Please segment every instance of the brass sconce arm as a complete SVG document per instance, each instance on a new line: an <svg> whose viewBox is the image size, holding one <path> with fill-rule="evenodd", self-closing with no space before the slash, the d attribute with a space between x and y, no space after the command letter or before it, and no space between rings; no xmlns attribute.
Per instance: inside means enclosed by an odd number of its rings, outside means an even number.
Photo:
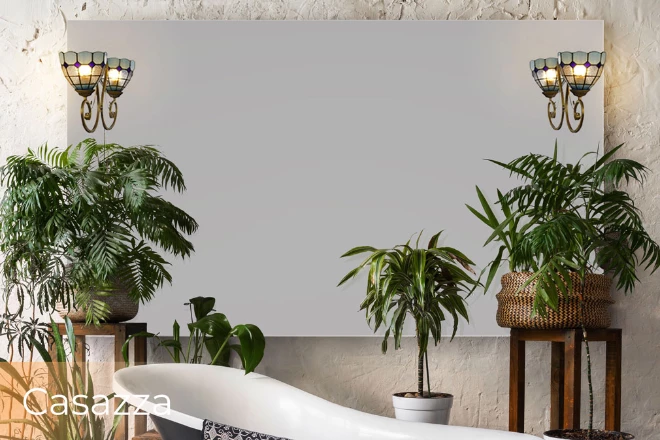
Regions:
<svg viewBox="0 0 660 440"><path fill-rule="evenodd" d="M555 130L560 130L565 120L570 132L577 133L581 129L584 122L585 108L581 96L576 96L576 101L571 104L570 88L568 84L564 84L559 75L558 79L559 85L559 92L561 103L561 113L558 125L554 121L557 115L557 106L554 101L553 97L549 97L547 109L548 117L551 127ZM572 115L573 123L571 120L569 106L572 106Z"/></svg>
<svg viewBox="0 0 660 440"><path fill-rule="evenodd" d="M80 111L82 124L85 130L89 133L93 133L97 128L99 120L100 119L105 130L111 130L115 125L117 118L117 107L116 98L112 98L108 107L108 117L112 123L108 125L104 112L104 104L106 95L107 77L107 67L106 65L101 87L96 87L94 93L96 98L91 103L87 96L83 97ZM89 127L87 122L92 119L93 110L95 110L94 124L90 127Z"/></svg>

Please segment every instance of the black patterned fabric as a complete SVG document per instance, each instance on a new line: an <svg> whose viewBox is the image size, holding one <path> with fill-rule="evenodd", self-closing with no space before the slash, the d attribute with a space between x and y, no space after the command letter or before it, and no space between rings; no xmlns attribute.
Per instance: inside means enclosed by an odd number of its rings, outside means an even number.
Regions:
<svg viewBox="0 0 660 440"><path fill-rule="evenodd" d="M273 436L271 435L244 430L236 427L213 422L209 420L204 420L203 429L203 440L291 440L286 438Z"/></svg>

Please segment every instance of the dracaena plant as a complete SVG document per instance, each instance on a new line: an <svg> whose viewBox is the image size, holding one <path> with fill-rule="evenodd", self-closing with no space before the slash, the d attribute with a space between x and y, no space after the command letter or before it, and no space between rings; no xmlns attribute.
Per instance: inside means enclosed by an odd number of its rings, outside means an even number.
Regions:
<svg viewBox="0 0 660 440"><path fill-rule="evenodd" d="M98 144L92 138L63 150L54 149L45 145L24 155L10 157L0 171L0 180L5 190L0 209L0 250L6 256L2 266L7 295L14 295L20 304L19 315L25 305L32 304L42 312L52 311L58 302L67 307L74 305L87 311L87 322L99 323L108 313L107 305L95 295L111 295L118 284L129 291L130 297L137 302L149 301L165 282L172 282L163 253L185 258L195 251L187 236L197 230L198 224L192 217L161 196L168 188L181 193L186 189L181 171L158 150L149 146L124 147L116 144Z"/></svg>
<svg viewBox="0 0 660 440"><path fill-rule="evenodd" d="M393 336L395 349L399 349L404 331L404 325L409 315L414 321L418 349L417 392L420 397L432 397L428 367L428 349L431 338L436 345L440 341L443 322L450 316L453 320L452 339L455 334L461 317L468 321L468 314L465 297L473 292L478 283L471 275L473 262L457 249L437 245L441 232L433 235L426 248L419 248L420 233L413 248L409 242L390 249L379 249L369 246L356 247L345 253L342 258L368 253L361 264L352 270L339 282L340 287L363 270L368 270L366 296L361 306L372 329L377 332L382 326L385 330L382 345L383 354L387 352L389 336ZM426 362L427 393L424 392L424 362Z"/></svg>
<svg viewBox="0 0 660 440"><path fill-rule="evenodd" d="M210 360L210 365L229 366L230 351L236 352L241 361L246 374L254 371L263 358L265 349L265 337L257 326L250 324L242 324L232 327L225 315L221 313L214 313L215 297L194 297L184 304L190 308L190 322L188 326L190 335L185 346L181 343L180 332L180 326L175 319L173 326L173 337L169 339L163 339L157 334L146 332L140 332L129 337L122 347L122 351L125 362L129 365L128 349L130 341L135 337L144 337L153 338L158 341L157 347L165 349L174 363L191 363L198 364L203 362L205 350ZM232 343L234 337L238 343Z"/></svg>
<svg viewBox="0 0 660 440"><path fill-rule="evenodd" d="M599 157L597 152L588 153L575 164L563 164L557 158L557 144L552 157L529 153L508 163L490 160L522 180L523 184L504 194L497 192L497 203L502 215L497 215L479 188L477 192L483 212L468 205L470 211L493 230L485 245L494 242L500 244L496 257L486 268L486 290L492 282L501 264L508 260L508 270L533 273L519 290L535 282L536 295L534 305L534 312L545 315L548 306L556 310L560 295L568 295L571 288L570 272L576 272L582 282L588 274L604 268L617 279L617 287L627 293L633 290L638 279L636 272L638 265L654 271L660 266L660 248L644 229L641 213L630 195L622 188L623 184L644 182L648 169L634 160L613 158L622 145ZM596 157L592 164L582 163L585 159Z"/></svg>

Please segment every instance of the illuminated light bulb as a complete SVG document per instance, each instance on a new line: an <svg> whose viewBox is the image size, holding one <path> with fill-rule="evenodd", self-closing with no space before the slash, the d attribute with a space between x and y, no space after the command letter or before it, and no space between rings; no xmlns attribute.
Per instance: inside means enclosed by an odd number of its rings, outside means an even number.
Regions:
<svg viewBox="0 0 660 440"><path fill-rule="evenodd" d="M549 69L551 70L546 71L545 75L546 83L549 86L553 86L556 84L557 78L557 70L553 69Z"/></svg>
<svg viewBox="0 0 660 440"><path fill-rule="evenodd" d="M120 77L120 72L116 69L110 69L108 72L108 78L110 82L110 85L114 86L118 86Z"/></svg>
<svg viewBox="0 0 660 440"><path fill-rule="evenodd" d="M587 68L583 65L577 65L573 68L573 72L574 76L578 77L582 77L586 76L587 70Z"/></svg>
<svg viewBox="0 0 660 440"><path fill-rule="evenodd" d="M79 68L79 75L82 77L87 77L91 76L92 70L92 68L88 65L81 65Z"/></svg>

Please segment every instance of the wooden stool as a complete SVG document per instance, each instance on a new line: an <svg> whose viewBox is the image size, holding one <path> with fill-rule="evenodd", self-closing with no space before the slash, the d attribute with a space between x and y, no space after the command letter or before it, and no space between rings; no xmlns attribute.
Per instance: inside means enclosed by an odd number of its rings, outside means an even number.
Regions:
<svg viewBox="0 0 660 440"><path fill-rule="evenodd" d="M552 343L551 366L551 412L550 429L580 429L581 366L583 337L581 329L551 330L539 330L511 329L510 348L510 385L509 408L509 431L524 432L524 420L525 352L525 341L548 341ZM606 349L605 430L620 431L621 419L621 387L622 329L586 330L589 342L606 341Z"/></svg>
<svg viewBox="0 0 660 440"><path fill-rule="evenodd" d="M114 371L124 368L125 364L122 353L122 347L128 337L139 332L147 331L147 323L130 323L102 324L99 327L92 325L87 326L82 323L74 323L73 326L76 346L75 355L76 362L80 364L86 362L86 336L114 337ZM142 337L137 337L133 339L133 345L134 365L141 365L147 363L147 345L146 338ZM115 440L128 440L127 417L122 417L115 434ZM147 421L146 416L134 416L135 435L137 436L146 432ZM61 335L66 336L66 329L64 323L58 323L58 328ZM56 354L51 346L51 358L56 360Z"/></svg>

